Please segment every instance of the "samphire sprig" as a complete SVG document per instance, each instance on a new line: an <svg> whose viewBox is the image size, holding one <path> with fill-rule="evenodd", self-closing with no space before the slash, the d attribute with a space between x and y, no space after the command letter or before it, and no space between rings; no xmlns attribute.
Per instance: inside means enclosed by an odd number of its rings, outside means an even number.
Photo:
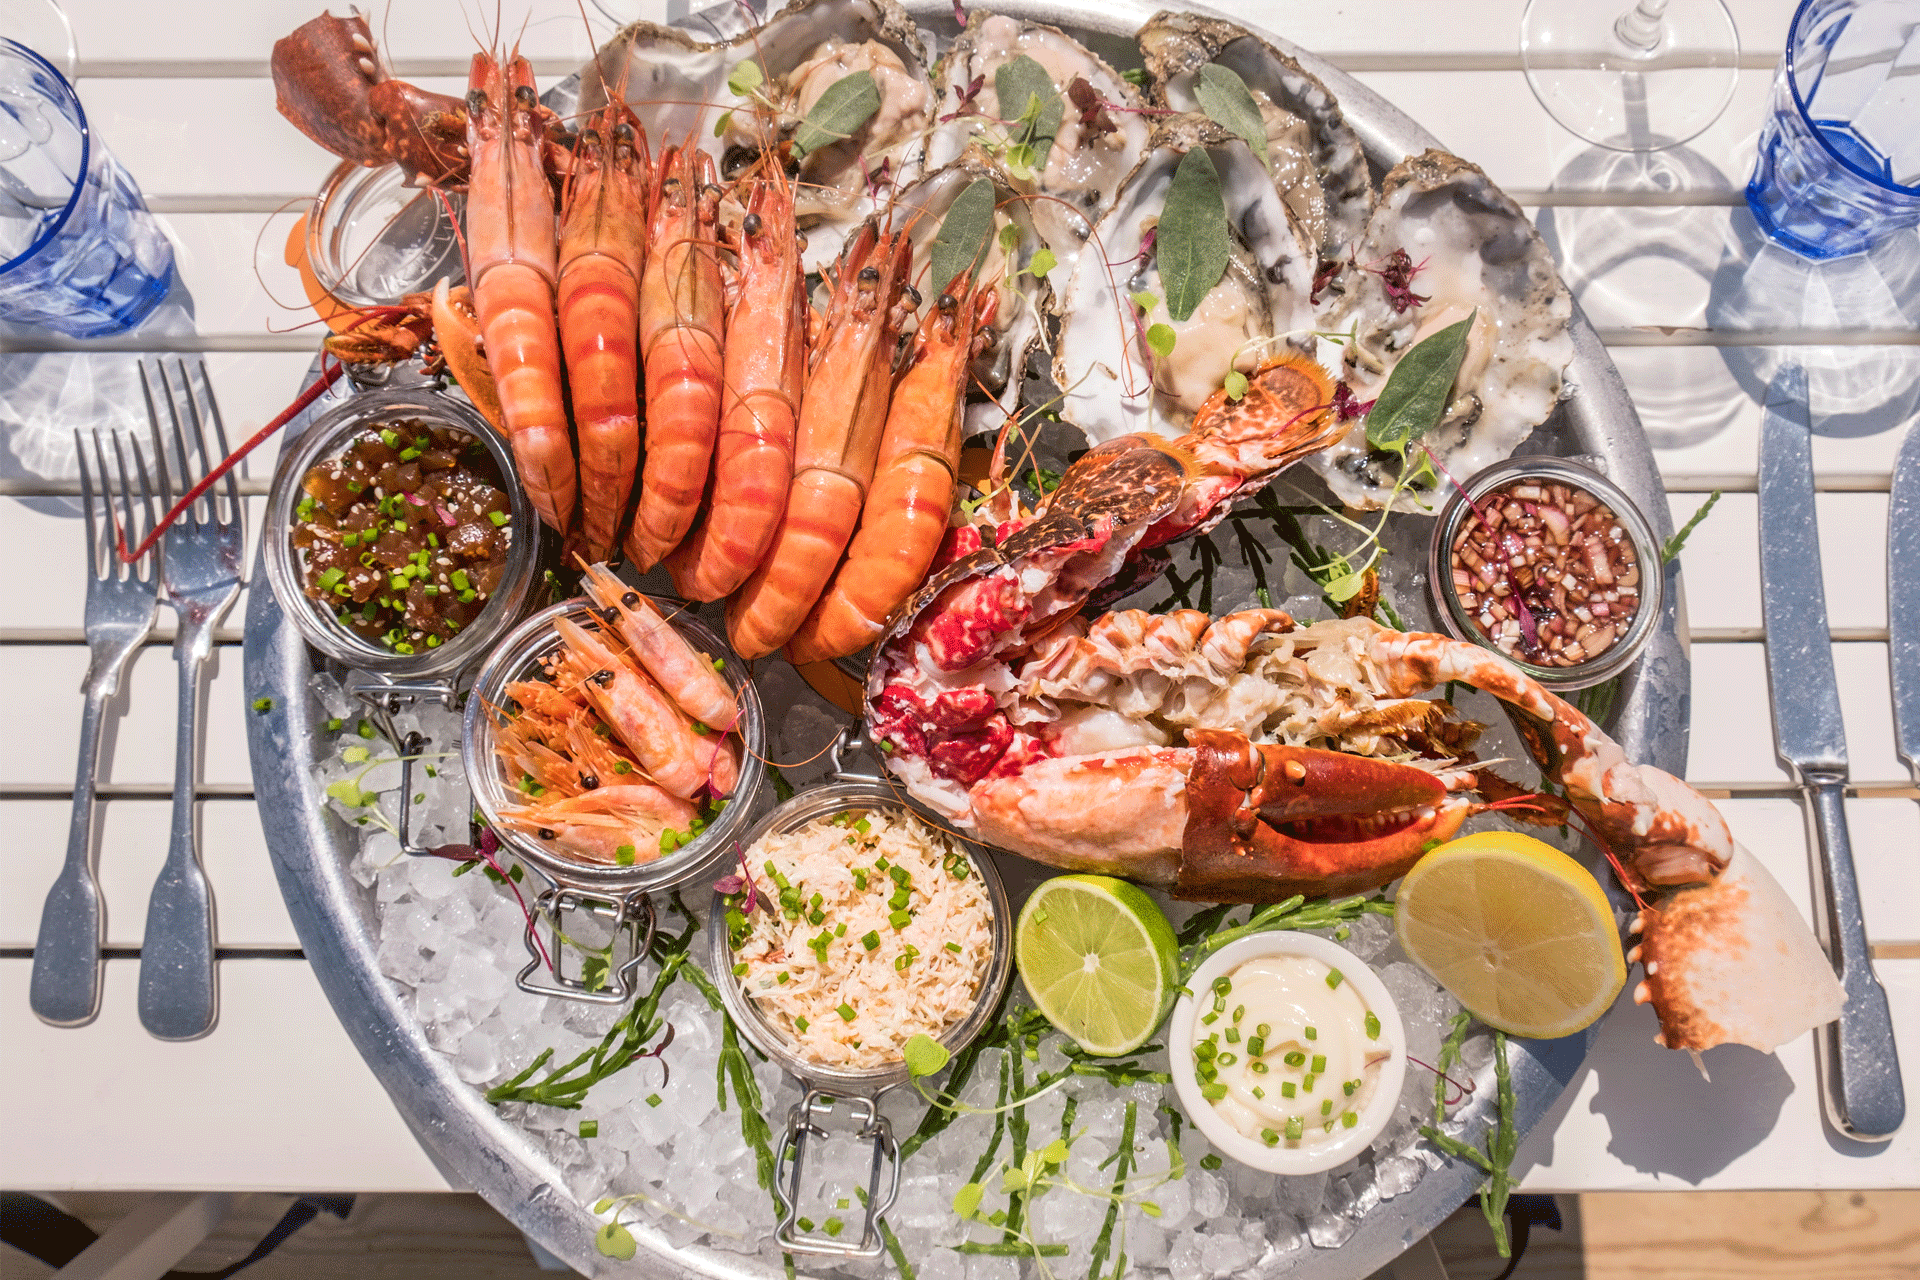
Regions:
<svg viewBox="0 0 1920 1280"><path fill-rule="evenodd" d="M519 1102L578 1110L590 1088L643 1057L658 1056L672 1043L672 1030L657 1013L660 1001L688 961L688 948L698 924L688 914L686 927L677 935L657 935L651 951L661 967L650 990L607 1032L600 1043L533 1083L528 1083L553 1056L554 1050L549 1046L519 1073L486 1092L488 1103ZM664 1037L651 1050L642 1048L666 1027Z"/></svg>
<svg viewBox="0 0 1920 1280"><path fill-rule="evenodd" d="M1504 1211L1512 1188L1510 1168L1519 1142L1514 1118L1515 1100L1508 1060L1506 1034L1493 1031L1496 1078L1496 1118L1484 1137L1485 1151L1440 1130L1445 1118L1446 1072L1459 1061L1471 1015L1463 1012L1455 1016L1450 1032L1441 1049L1435 1083L1434 1124L1420 1127L1420 1134L1446 1154L1469 1161L1489 1179L1478 1191L1479 1204L1493 1234L1498 1253L1503 1258L1511 1255Z"/></svg>
<svg viewBox="0 0 1920 1280"><path fill-rule="evenodd" d="M1307 902L1304 896L1296 895L1281 902L1268 905L1255 912L1243 925L1214 931L1230 907L1199 913L1181 933L1183 984L1207 957L1230 943L1256 933L1282 929L1297 930L1331 929L1351 922L1366 914L1393 915L1395 904L1381 896L1367 897L1358 895L1342 899Z"/></svg>

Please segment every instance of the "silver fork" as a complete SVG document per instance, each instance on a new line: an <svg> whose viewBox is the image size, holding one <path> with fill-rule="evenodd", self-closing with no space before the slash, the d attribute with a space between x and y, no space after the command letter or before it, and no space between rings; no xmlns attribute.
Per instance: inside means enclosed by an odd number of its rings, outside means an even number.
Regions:
<svg viewBox="0 0 1920 1280"><path fill-rule="evenodd" d="M154 553L150 551L131 565L121 564L116 553L116 532L130 548L137 545L154 525L155 513L138 442L128 440L140 484L131 484L119 436L111 437L115 468L108 468L107 447L97 432L76 433L90 575L85 606L85 632L90 652L68 847L64 867L48 893L33 954L29 1004L40 1019L58 1026L84 1026L97 1016L100 1003L100 958L104 932L104 909L96 874L92 831L105 711L117 692L123 671L153 627L157 584ZM97 492L92 472L100 473Z"/></svg>
<svg viewBox="0 0 1920 1280"><path fill-rule="evenodd" d="M161 565L162 596L178 615L174 653L179 669L176 763L170 842L166 862L151 894L142 945L138 1003L141 1022L152 1035L167 1040L190 1040L211 1032L217 1017L212 895L199 859L196 790L200 761L199 723L213 632L239 594L244 542L242 511L233 474L192 504L163 538ZM172 505L169 471L177 474L185 493L227 453L228 445L203 363L197 381L183 360L161 361L141 365L163 498ZM163 401L174 448L170 459L158 398ZM210 454L207 429L210 424L219 452Z"/></svg>

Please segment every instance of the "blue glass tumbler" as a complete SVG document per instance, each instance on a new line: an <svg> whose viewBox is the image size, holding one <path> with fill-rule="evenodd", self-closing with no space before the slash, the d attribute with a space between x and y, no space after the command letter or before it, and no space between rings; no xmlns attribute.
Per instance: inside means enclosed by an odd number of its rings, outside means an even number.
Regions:
<svg viewBox="0 0 1920 1280"><path fill-rule="evenodd" d="M1760 136L1756 166L1744 194L1760 226L1770 238L1802 256L1822 260L1860 252L1888 234L1920 224L1920 64L1920 0L1803 0L1794 16Z"/></svg>
<svg viewBox="0 0 1920 1280"><path fill-rule="evenodd" d="M0 320L46 328L77 339L123 333L144 319L168 292L173 266L172 246L146 206L135 183L91 132L75 90L48 61L24 46L0 37Z"/></svg>

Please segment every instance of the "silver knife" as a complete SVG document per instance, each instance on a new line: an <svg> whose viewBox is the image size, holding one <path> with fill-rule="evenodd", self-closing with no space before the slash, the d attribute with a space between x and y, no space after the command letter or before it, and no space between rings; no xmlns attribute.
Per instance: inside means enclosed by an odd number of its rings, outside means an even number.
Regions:
<svg viewBox="0 0 1920 1280"><path fill-rule="evenodd" d="M1833 961L1846 997L1840 1018L1814 1032L1824 1108L1829 1122L1842 1133L1863 1141L1885 1141L1904 1120L1904 1098L1887 997L1872 971L1843 805L1848 768L1844 728L1832 654L1818 546L1806 374L1801 366L1788 364L1777 373L1767 393L1759 460L1759 529L1767 663L1778 755L1795 773L1809 804L1810 821L1821 859L1816 882L1815 926Z"/></svg>
<svg viewBox="0 0 1920 1280"><path fill-rule="evenodd" d="M1920 787L1920 426L1910 427L1895 466L1888 515L1888 615L1896 749L1916 785Z"/></svg>

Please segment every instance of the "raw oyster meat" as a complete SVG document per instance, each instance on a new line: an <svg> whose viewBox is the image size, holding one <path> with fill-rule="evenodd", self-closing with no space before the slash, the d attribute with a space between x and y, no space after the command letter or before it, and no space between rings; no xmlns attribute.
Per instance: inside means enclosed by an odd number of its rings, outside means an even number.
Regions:
<svg viewBox="0 0 1920 1280"><path fill-rule="evenodd" d="M1275 186L1326 257L1341 256L1358 242L1374 202L1373 184L1360 141L1346 122L1333 93L1295 61L1249 31L1223 20L1193 13L1161 11L1142 28L1138 37L1156 104L1185 112L1202 110L1195 89L1202 68L1212 62L1234 71L1247 86L1266 126L1268 168Z"/></svg>
<svg viewBox="0 0 1920 1280"><path fill-rule="evenodd" d="M1016 189L1033 195L1033 218L1048 248L1070 273L1093 225L1110 207L1118 187L1146 151L1149 133L1140 92L1081 44L1055 28L976 10L941 62L939 122L928 144L929 169L952 162L970 145L980 145L1004 160L1025 104L1002 104L999 95L1000 71L1025 56L1046 71L1059 98L1047 105L1043 117L1055 130L1044 158L1036 157L1030 178L1009 173Z"/></svg>
<svg viewBox="0 0 1920 1280"><path fill-rule="evenodd" d="M1062 414L1095 442L1143 429L1178 435L1232 368L1249 374L1283 342L1311 351L1313 320L1310 299L1316 253L1245 141L1202 115L1173 116L1154 129L1152 149L1121 189L1117 204L1094 231L1098 251L1084 254L1064 293L1062 327L1053 362L1053 378L1063 395ZM1183 322L1170 319L1159 269L1159 220L1181 160L1195 148L1203 149L1218 173L1231 240L1226 271ZM1156 323L1170 326L1176 340L1168 356L1158 358L1147 346L1146 334Z"/></svg>
<svg viewBox="0 0 1920 1280"><path fill-rule="evenodd" d="M1564 371L1572 356L1571 299L1542 240L1518 207L1474 165L1444 152L1433 149L1398 164L1383 181L1381 198L1360 245L1324 286L1316 324L1324 332L1351 332L1351 341L1323 340L1323 363L1335 371L1355 403L1375 400L1404 352L1426 336L1474 315L1467 351L1453 389L1453 398L1440 423L1420 438L1446 471L1461 480L1508 455L1550 413L1562 394ZM1307 459L1341 501L1355 508L1376 509L1386 504L1400 469L1398 457L1368 449L1364 417L1358 417L1340 443ZM1412 488L1395 501L1398 510L1418 510L1432 502Z"/></svg>

